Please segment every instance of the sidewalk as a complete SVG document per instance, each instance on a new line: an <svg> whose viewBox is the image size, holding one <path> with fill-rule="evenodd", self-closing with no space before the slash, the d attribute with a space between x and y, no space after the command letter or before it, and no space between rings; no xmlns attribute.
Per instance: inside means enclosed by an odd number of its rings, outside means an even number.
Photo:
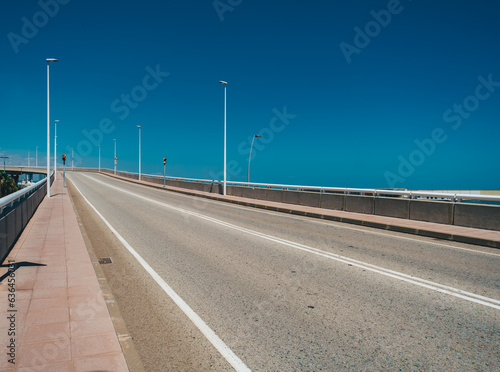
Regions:
<svg viewBox="0 0 500 372"><path fill-rule="evenodd" d="M190 195L252 207L292 214L329 220L399 232L447 240L496 248L500 248L500 231L489 230L465 227L421 221L343 211L296 205L232 196L227 196L206 192L185 189L177 187L165 186L166 190ZM106 173L101 173L108 176L156 188L163 189L163 185L150 182L136 180Z"/></svg>
<svg viewBox="0 0 500 372"><path fill-rule="evenodd" d="M1 306L0 339L0 371L129 371L125 358L92 263L85 245L67 190L62 187L62 176L51 186L51 199L45 198L0 269L1 280L0 285ZM15 296L9 296L9 286ZM8 361L15 360L15 365Z"/></svg>

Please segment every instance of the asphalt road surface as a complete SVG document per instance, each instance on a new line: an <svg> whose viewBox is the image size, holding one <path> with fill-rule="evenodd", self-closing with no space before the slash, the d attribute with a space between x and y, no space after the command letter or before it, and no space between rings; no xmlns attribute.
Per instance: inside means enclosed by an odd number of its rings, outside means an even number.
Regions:
<svg viewBox="0 0 500 372"><path fill-rule="evenodd" d="M342 370L363 371L401 370L436 371L500 371L500 250L472 246L271 212L201 199L141 186L98 174L73 172L67 175L76 208L95 253L99 258L111 257L113 263L102 266L145 368L150 371L177 370L332 371Z"/></svg>

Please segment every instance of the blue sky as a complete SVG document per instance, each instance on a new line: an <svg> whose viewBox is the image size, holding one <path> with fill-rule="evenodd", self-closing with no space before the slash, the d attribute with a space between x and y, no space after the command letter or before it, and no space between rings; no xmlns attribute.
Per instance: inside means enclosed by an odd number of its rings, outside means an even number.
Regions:
<svg viewBox="0 0 500 372"><path fill-rule="evenodd" d="M33 164L37 145L40 165L46 164L46 58L59 58L59 62L50 65L52 136L54 119L58 119L58 156L75 150L75 166L98 167L98 143L101 147L101 167L113 168L113 139L117 140L118 169L138 172L138 125L142 126L142 173L163 173L162 157L167 157L167 175L198 178L223 178L223 110L224 88L217 81L227 80L227 128L228 180L246 181L250 141L255 133L263 136L254 143L250 180L258 182L353 187L391 187L415 189L500 189L500 127L500 51L498 47L500 2L480 0L472 2L411 0L369 1L339 0L295 1L228 0L156 1L118 1L44 0L4 2L0 16L2 65L0 76L0 156L10 156L11 164L27 164L28 150Z"/></svg>

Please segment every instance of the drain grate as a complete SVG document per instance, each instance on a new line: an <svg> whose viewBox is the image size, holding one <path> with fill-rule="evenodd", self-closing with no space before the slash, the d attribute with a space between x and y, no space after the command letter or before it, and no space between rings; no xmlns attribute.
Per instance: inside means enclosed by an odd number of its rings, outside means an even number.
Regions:
<svg viewBox="0 0 500 372"><path fill-rule="evenodd" d="M109 257L106 257L98 259L99 264L112 264L113 262L111 258Z"/></svg>

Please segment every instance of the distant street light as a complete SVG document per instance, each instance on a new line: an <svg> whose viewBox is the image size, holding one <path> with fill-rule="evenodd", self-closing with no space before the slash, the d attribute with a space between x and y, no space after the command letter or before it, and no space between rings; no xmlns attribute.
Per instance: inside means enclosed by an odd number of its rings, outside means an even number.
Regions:
<svg viewBox="0 0 500 372"><path fill-rule="evenodd" d="M5 159L7 159L10 157L6 156L1 156L0 158L3 158L4 160L3 162L4 164L3 170L5 174L6 169L5 165Z"/></svg>
<svg viewBox="0 0 500 372"><path fill-rule="evenodd" d="M138 178L140 182L141 179L141 126L139 125L137 125L137 128L139 128L139 174Z"/></svg>
<svg viewBox="0 0 500 372"><path fill-rule="evenodd" d="M72 160L71 158L72 164L72 170L74 170L74 148L72 148Z"/></svg>
<svg viewBox="0 0 500 372"><path fill-rule="evenodd" d="M250 164L252 151L253 145L255 138L260 138L263 136L257 134L253 136L252 141L251 148L249 156L248 168L248 172L247 183L249 183L250 175Z"/></svg>
<svg viewBox="0 0 500 372"><path fill-rule="evenodd" d="M99 152L98 163L99 173L101 169L101 145L98 145Z"/></svg>
<svg viewBox="0 0 500 372"><path fill-rule="evenodd" d="M28 167L30 167L30 152L28 149Z"/></svg>
<svg viewBox="0 0 500 372"><path fill-rule="evenodd" d="M223 81L218 82L224 85L224 172L223 195L226 195L226 183L227 179L226 164L226 98L227 82Z"/></svg>
<svg viewBox="0 0 500 372"><path fill-rule="evenodd" d="M36 159L35 166L38 167L38 146L36 146Z"/></svg>
<svg viewBox="0 0 500 372"><path fill-rule="evenodd" d="M57 161L56 163L57 155L57 150L56 152L57 146L57 123L61 120L55 120L55 128L54 135L55 139L54 146L54 172L55 170L54 180L58 179L57 178Z"/></svg>
<svg viewBox="0 0 500 372"><path fill-rule="evenodd" d="M117 165L116 148L116 139L113 139L114 143L114 173L116 176Z"/></svg>
<svg viewBox="0 0 500 372"><path fill-rule="evenodd" d="M48 58L47 60L46 58L47 66L47 197L51 198L50 197L50 166L50 101L49 78L49 66L51 62L58 62L58 60L53 58Z"/></svg>

